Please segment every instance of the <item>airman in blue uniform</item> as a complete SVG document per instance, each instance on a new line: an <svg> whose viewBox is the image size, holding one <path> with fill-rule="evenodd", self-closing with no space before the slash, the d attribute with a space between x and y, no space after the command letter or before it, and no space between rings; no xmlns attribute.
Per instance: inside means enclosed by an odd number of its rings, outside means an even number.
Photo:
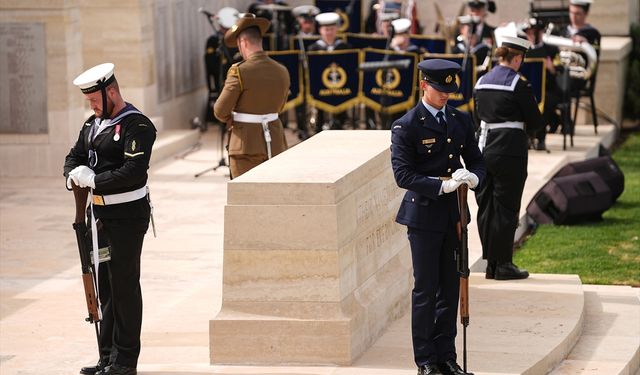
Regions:
<svg viewBox="0 0 640 375"><path fill-rule="evenodd" d="M423 74L420 86L424 93L420 103L392 124L392 165L395 179L399 187L407 189L395 221L408 227L408 237L411 249L415 281L412 293L412 332L415 363L418 367L418 375L431 374L466 374L456 362L455 336L457 331L456 322L459 293L459 275L456 268L455 251L460 245L456 231L456 225L459 220L459 210L455 191L463 182L473 189L481 183L485 174L484 161L475 139L473 123L468 115L446 104L449 94L458 90L456 77L461 65L447 60L433 59L421 62L418 66Z"/></svg>

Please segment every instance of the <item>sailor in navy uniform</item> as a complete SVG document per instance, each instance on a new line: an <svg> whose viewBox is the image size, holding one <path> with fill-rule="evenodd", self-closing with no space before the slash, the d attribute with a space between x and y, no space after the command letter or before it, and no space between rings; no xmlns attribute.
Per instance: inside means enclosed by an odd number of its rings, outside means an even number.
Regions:
<svg viewBox="0 0 640 375"><path fill-rule="evenodd" d="M478 80L474 90L476 113L481 123L479 146L483 153L487 167L487 175L485 183L475 192L478 205L478 228L483 250L483 258L488 260L486 278L503 280L528 278L527 270L520 270L512 262L514 235L518 225L521 200L527 174L528 138L544 127L544 120L538 108L530 83L517 73L525 54L531 44L528 40L515 37L503 36L501 46L495 51L500 63Z"/></svg>
<svg viewBox="0 0 640 375"><path fill-rule="evenodd" d="M599 47L601 39L601 34L597 29L587 22L587 18L589 13L590 7L594 0L570 0L569 9L570 24L566 26L566 28L561 31L561 36L574 39L574 41L586 41L594 47L599 53Z"/></svg>
<svg viewBox="0 0 640 375"><path fill-rule="evenodd" d="M64 165L64 175L67 179L67 188L72 189L72 183L82 188L91 187L90 199L91 227L101 226L111 251L111 258L108 263L110 306L102 306L103 320L101 327L105 331L105 324L113 324L112 347L100 347L101 357L97 366L84 368L80 371L85 374L112 375L135 375L140 348L140 337L142 317L142 297L140 285L140 259L144 236L148 228L151 212L147 183L147 172L153 144L156 137L156 130L152 122L132 105L123 100L114 73L114 64L106 63L94 67L79 75L73 82L84 94L95 114L87 119L81 129L77 141L66 157Z"/></svg>
<svg viewBox="0 0 640 375"><path fill-rule="evenodd" d="M419 104L393 123L391 153L394 176L398 186L407 189L396 218L397 222L407 226L413 264L414 286L412 293L412 330L414 358L418 368L418 375L429 374L465 374L456 363L455 339L457 331L456 322L459 293L459 277L453 253L460 246L455 227L460 218L456 190L463 182L473 189L481 183L485 174L484 161L475 139L474 126L468 115L446 104L449 94L458 90L456 77L461 65L447 60L433 59L421 62L417 67L424 73L419 87L425 92ZM461 163L460 156L464 160L465 166Z"/></svg>
<svg viewBox="0 0 640 375"><path fill-rule="evenodd" d="M309 46L308 51L329 51L352 49L352 46L337 36L338 27L340 23L340 14L333 12L319 13L315 18L318 25L321 38ZM346 121L347 115L346 111L335 114L333 119L328 126L332 129L342 129L343 123ZM324 111L319 110L317 114L316 125L316 133L323 130L325 115Z"/></svg>

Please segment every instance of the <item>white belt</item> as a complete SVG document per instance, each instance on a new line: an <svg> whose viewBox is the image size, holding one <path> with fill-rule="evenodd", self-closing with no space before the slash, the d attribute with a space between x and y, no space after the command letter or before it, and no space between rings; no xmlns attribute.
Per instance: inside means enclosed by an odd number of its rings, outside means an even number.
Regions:
<svg viewBox="0 0 640 375"><path fill-rule="evenodd" d="M232 112L234 122L235 121L249 123L261 123L264 121L271 122L269 121L274 121L278 119L278 113L270 113L261 115L259 114L252 114L244 113Z"/></svg>
<svg viewBox="0 0 640 375"><path fill-rule="evenodd" d="M479 148L481 152L482 152L486 144L488 134L489 130L502 129L508 128L511 129L515 129L524 130L524 122L512 121L505 122L499 123L486 123L485 121L481 121L481 130L479 138Z"/></svg>
<svg viewBox="0 0 640 375"><path fill-rule="evenodd" d="M149 187L145 186L138 189L131 191L123 193L106 195L93 195L93 204L101 206L108 205L118 204L123 203L134 201L140 199L144 197L148 194L148 188Z"/></svg>
<svg viewBox="0 0 640 375"><path fill-rule="evenodd" d="M249 123L259 123L262 125L265 142L266 143L268 159L271 159L272 155L271 148L271 137L269 128L268 123L274 121L278 119L278 113L258 114L252 114L244 113L232 112L234 122L235 121Z"/></svg>

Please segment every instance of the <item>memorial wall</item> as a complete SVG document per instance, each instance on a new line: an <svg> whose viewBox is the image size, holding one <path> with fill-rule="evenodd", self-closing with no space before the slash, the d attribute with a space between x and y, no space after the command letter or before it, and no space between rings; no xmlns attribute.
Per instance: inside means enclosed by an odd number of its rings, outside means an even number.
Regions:
<svg viewBox="0 0 640 375"><path fill-rule="evenodd" d="M56 176L61 174L64 157L77 137L79 127L91 113L78 90L71 81L85 69L103 62L113 62L116 66L116 73L124 99L134 104L153 120L162 135L162 129L189 129L192 117L202 116L207 109L207 94L204 67L205 41L213 31L206 18L198 9L202 7L215 13L221 6L234 6L243 12L251 1L163 0L140 0L136 1L114 0L97 1L83 0L5 0L0 3L0 166L0 176Z"/></svg>

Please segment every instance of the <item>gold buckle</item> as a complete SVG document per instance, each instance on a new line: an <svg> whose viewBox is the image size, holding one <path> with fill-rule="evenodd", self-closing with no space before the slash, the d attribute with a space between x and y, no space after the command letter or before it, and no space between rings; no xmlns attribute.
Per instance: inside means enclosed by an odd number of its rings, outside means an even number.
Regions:
<svg viewBox="0 0 640 375"><path fill-rule="evenodd" d="M93 204L96 205L101 205L99 206L105 205L103 198L103 196L99 195L93 195Z"/></svg>

